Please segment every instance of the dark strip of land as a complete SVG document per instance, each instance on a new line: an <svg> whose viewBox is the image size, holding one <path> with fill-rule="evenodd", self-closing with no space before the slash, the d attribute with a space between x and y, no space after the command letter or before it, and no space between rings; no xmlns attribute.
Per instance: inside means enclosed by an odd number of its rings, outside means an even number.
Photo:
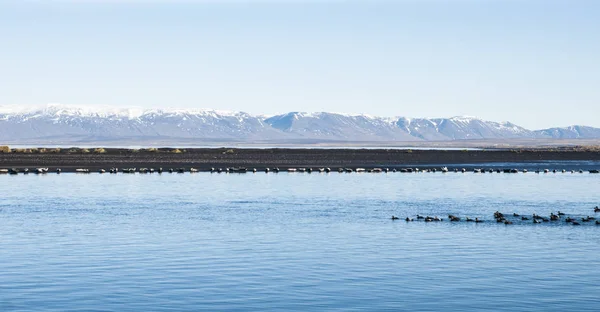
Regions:
<svg viewBox="0 0 600 312"><path fill-rule="evenodd" d="M92 170L116 168L196 168L202 170L207 170L212 167L218 168L223 167L272 168L277 167L284 169L292 167L329 167L333 168L344 167L352 168L361 167L385 167L394 168L430 165L449 165L508 162L571 161L600 161L600 151L585 148L492 150L405 150L383 149L241 149L219 148L198 148L176 149L172 148L150 149L123 149L119 148L87 149L74 148L68 149L45 149L14 150L10 152L0 152L0 168L31 168L40 167L59 168L65 171L73 171L78 168L86 168Z"/></svg>

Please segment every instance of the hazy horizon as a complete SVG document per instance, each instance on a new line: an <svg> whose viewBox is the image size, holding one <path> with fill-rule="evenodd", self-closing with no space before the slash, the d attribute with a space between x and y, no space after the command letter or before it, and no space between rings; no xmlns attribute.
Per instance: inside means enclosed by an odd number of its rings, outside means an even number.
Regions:
<svg viewBox="0 0 600 312"><path fill-rule="evenodd" d="M272 115L289 112L332 112L390 117L439 118L470 116L497 122L508 121L528 129L539 129L577 125L600 127L598 116L600 100L600 33L600 3L595 1L483 1L467 0L445 1L206 1L24 1L9 0L0 2L0 105L41 106L50 103L120 107L206 109L246 112L253 115Z"/></svg>

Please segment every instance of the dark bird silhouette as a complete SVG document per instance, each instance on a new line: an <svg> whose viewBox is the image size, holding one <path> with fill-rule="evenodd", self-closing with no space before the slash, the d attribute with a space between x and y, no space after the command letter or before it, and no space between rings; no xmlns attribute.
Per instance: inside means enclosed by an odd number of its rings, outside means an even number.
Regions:
<svg viewBox="0 0 600 312"><path fill-rule="evenodd" d="M460 218L453 215L449 215L449 218L451 222L456 222L460 221Z"/></svg>

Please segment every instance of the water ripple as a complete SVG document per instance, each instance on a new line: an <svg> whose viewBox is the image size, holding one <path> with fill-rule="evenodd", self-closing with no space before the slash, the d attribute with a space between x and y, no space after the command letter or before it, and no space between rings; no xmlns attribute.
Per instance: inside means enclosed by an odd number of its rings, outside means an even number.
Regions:
<svg viewBox="0 0 600 312"><path fill-rule="evenodd" d="M12 180L0 184L0 192L4 195L0 207L0 311L162 311L201 310L389 310L432 311L496 310L595 311L599 305L600 279L596 274L600 227L518 223L508 226L487 222L482 224L441 222L437 223L390 221L390 216L435 215L445 217L450 213L492 220L491 215L495 210L523 214L546 214L560 210L577 217L594 214L591 208L599 204L594 190L600 189L600 179L592 175L392 175L286 175L148 175L65 175Z"/></svg>

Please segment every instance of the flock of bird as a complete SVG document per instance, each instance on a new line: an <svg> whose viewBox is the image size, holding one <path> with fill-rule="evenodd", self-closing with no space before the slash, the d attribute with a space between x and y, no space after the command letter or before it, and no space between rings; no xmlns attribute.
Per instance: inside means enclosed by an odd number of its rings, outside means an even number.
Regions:
<svg viewBox="0 0 600 312"><path fill-rule="evenodd" d="M506 215L496 210L493 215L493 216L496 223L502 223L506 225L509 225L518 220L523 221L530 221L535 224L547 222L557 222L564 219L564 222L574 225L581 225L581 223L595 221L595 225L600 225L600 220L596 220L596 217L589 216L578 218L568 217L565 213L558 211L557 213L551 212L548 217L535 214L535 213L530 216L521 215L516 213ZM416 218L405 217L407 218L403 219L407 222L411 222L417 220L421 220L425 222L440 222L445 220L436 216L434 217L428 216L416 215ZM462 221L462 218L451 214L447 216L450 222L458 222ZM472 218L466 217L464 221L468 222L481 223L487 221L477 218ZM600 207L596 206L594 209L594 213L600 213ZM400 220L400 218L392 215L391 220Z"/></svg>
<svg viewBox="0 0 600 312"><path fill-rule="evenodd" d="M364 172L373 173L380 173L399 172L403 173L438 172L446 173L451 171L464 173L468 172L479 173L527 173L528 169L490 169L476 168L472 169L460 168L455 168L451 170L446 167L436 168L391 168L357 168L341 167L336 169L326 168L306 168L302 167L281 169L277 167L273 168L264 168L262 169L241 167L213 168L208 169L188 168L172 168L168 169L158 168L113 168L107 169L98 169L98 173L137 173L161 173L165 172L174 173L178 173L208 171L212 173L240 173L264 171L266 173L272 172L277 173L281 171L286 171L290 173L310 173L315 172L328 173L336 171L340 173L360 173ZM0 174L17 174L21 173L26 174L31 172L39 174L44 174L52 171L47 168L36 168L31 170L28 168L13 168L9 169L0 169ZM584 173L582 169L576 170L564 170L536 169L534 173L559 173L569 173ZM77 173L91 173L92 171L87 168L79 168L74 170ZM600 173L600 170L593 169L587 171L590 173ZM54 172L59 173L63 171L59 168L55 168Z"/></svg>

